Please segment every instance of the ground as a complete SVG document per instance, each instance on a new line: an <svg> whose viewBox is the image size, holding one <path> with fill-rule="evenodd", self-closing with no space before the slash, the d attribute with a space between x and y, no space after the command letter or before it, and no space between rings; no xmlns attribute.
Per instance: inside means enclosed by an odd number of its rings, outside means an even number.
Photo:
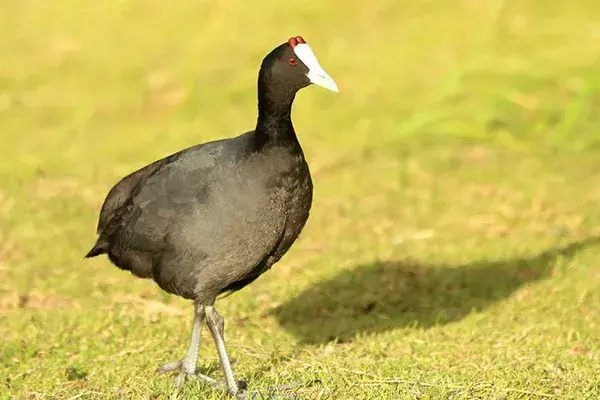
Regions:
<svg viewBox="0 0 600 400"><path fill-rule="evenodd" d="M178 1L174 3L134 0L100 2L23 0L1 2L6 17L0 20L0 331L0 399L167 399L174 391L172 378L153 374L156 366L184 355L191 325L192 305L111 266L106 259L82 260L94 242L96 218L105 194L120 177L156 159L199 142L235 135L253 127L256 116L256 74L262 56L292 35L303 35L340 87L339 95L314 87L300 92L292 117L313 173L316 193L310 220L299 240L285 258L251 286L217 303L226 320L226 336L237 376L262 393L275 384L299 384L286 393L305 399L594 399L600 398L600 267L600 166L597 159L600 140L600 3L590 0L571 2L533 0L461 1L291 2ZM200 356L200 370L221 379L214 347L205 329ZM197 382L187 382L179 398L223 399L223 394Z"/></svg>

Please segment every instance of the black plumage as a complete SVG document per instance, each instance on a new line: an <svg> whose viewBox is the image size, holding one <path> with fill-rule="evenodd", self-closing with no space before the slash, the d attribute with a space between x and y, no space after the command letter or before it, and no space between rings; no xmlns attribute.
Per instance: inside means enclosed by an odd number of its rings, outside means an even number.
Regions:
<svg viewBox="0 0 600 400"><path fill-rule="evenodd" d="M152 279L165 291L195 301L197 319L205 316L204 307L209 307L215 321L221 318L212 307L218 295L243 288L266 271L286 253L301 231L307 220L311 206L313 189L309 168L291 122L291 108L296 92L314 81L309 74L313 61L308 60L307 65L297 56L295 47L305 41L296 37L274 49L263 59L258 79L258 119L255 129L236 137L202 144L183 150L151 164L125 177L111 189L102 207L97 229L99 239L86 257L106 254L115 265L139 277ZM175 367L188 375L195 370L195 359L190 360L189 355ZM238 389L227 376L229 392L236 393ZM206 311L210 328L211 315ZM222 335L222 317L219 326Z"/></svg>

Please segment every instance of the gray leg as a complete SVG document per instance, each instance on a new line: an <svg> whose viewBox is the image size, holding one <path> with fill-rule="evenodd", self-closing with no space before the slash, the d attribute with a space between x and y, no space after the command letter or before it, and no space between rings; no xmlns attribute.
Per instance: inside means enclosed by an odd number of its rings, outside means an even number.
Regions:
<svg viewBox="0 0 600 400"><path fill-rule="evenodd" d="M221 365L226 378L228 392L232 395L237 395L240 389L237 382L234 377L229 358L226 351L224 339L224 319L221 317L213 306L206 306L206 313L207 323L213 337L218 353Z"/></svg>
<svg viewBox="0 0 600 400"><path fill-rule="evenodd" d="M192 333L189 346L185 357L182 361L182 371L190 375L195 373L198 357L198 353L201 340L201 330L205 314L204 307L200 305L195 305L195 312Z"/></svg>
<svg viewBox="0 0 600 400"><path fill-rule="evenodd" d="M168 363L158 368L157 372L161 374L167 372L175 371L179 370L179 374L176 379L176 386L179 388L185 378L186 374L190 376L195 374L197 364L199 345L200 347L202 323L205 317L205 309L203 305L195 304L195 309L193 326L189 346L185 357L181 360ZM201 375L196 376L196 378L204 379L208 382L212 381L212 379Z"/></svg>

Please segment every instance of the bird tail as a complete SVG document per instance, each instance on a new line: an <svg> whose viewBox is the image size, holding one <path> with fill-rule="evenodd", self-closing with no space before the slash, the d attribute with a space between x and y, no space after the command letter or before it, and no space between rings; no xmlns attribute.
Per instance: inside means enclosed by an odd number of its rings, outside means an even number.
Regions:
<svg viewBox="0 0 600 400"><path fill-rule="evenodd" d="M107 250L102 242L98 241L90 251L86 254L84 258L90 258L103 254L107 252Z"/></svg>

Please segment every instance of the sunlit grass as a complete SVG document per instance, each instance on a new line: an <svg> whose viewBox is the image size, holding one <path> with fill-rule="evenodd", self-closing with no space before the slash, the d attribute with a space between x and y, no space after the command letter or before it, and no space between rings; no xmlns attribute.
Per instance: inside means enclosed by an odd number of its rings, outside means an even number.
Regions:
<svg viewBox="0 0 600 400"><path fill-rule="evenodd" d="M309 223L290 254L254 284L219 303L238 376L260 391L278 383L302 383L293 391L301 398L527 399L531 398L596 399L600 396L598 239L600 232L598 147L600 135L600 62L600 3L589 1L473 1L279 2L137 1L82 2L0 1L5 18L0 18L0 330L0 398L167 398L173 389L171 378L154 376L154 367L183 355L191 322L191 305L112 267L105 258L86 262L81 258L93 243L97 212L108 189L124 174L186 146L251 130L256 119L256 74L262 56L292 35L303 34L341 89L339 96L313 87L298 94L293 119L313 173L316 194ZM211 339L206 334L201 350L201 368L216 377L221 377ZM222 394L192 381L183 389L182 398L222 398Z"/></svg>

